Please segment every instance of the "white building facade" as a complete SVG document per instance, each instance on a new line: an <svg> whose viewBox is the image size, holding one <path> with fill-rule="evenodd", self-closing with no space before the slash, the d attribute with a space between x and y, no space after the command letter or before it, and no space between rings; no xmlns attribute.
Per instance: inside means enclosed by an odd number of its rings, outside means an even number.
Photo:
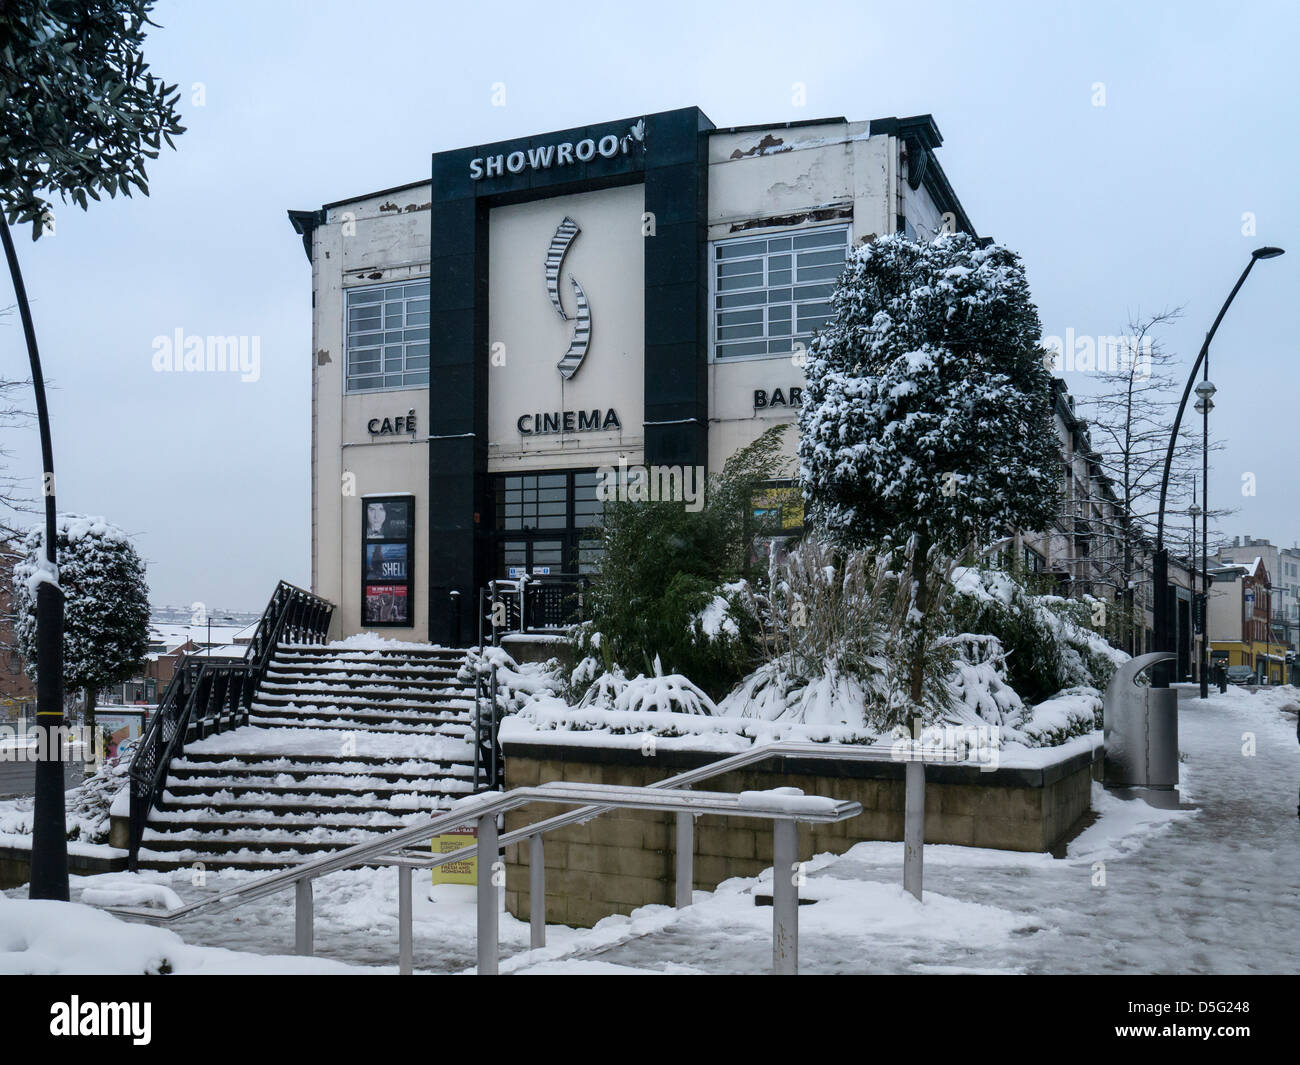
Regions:
<svg viewBox="0 0 1300 1065"><path fill-rule="evenodd" d="M517 573L579 574L591 566L599 468L652 466L675 471L687 488L775 422L793 422L803 381L801 352L830 313L829 292L850 247L898 231L921 239L973 229L934 155L942 140L930 115L856 122L838 118L782 125L720 129L694 107L434 154L431 179L290 214L313 266L312 589L336 603L336 636L374 628L396 638L450 642L472 637L477 592L488 580ZM797 442L793 430L785 440L792 461Z"/></svg>

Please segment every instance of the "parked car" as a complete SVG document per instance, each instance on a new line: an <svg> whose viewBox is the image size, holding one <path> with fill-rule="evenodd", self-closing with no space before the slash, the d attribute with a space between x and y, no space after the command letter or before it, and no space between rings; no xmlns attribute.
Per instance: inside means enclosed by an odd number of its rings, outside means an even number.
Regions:
<svg viewBox="0 0 1300 1065"><path fill-rule="evenodd" d="M1256 676L1254 671L1251 667L1243 665L1228 666L1226 675L1228 683L1240 685L1251 684L1256 683Z"/></svg>

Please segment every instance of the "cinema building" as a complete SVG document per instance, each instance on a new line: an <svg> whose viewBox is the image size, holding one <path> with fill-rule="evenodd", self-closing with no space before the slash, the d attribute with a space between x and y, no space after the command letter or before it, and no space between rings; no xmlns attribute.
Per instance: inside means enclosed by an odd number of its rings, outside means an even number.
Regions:
<svg viewBox="0 0 1300 1065"><path fill-rule="evenodd" d="M889 232L930 240L942 230L974 232L935 155L942 139L930 115L853 122L837 117L779 125L719 128L694 107L435 153L430 178L289 214L312 265L312 589L337 604L335 636L375 629L396 638L444 643L473 634L477 588L512 573L575 574L591 567L599 469L650 466L712 471L776 420L791 422L803 379L798 354L828 317L831 287L851 246Z"/></svg>

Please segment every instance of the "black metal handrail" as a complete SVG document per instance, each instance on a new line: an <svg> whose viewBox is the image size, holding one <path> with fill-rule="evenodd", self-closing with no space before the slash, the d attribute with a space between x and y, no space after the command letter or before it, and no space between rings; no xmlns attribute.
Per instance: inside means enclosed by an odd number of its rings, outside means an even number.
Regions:
<svg viewBox="0 0 1300 1065"><path fill-rule="evenodd" d="M474 755L473 792L504 788L504 763L499 740L499 726L502 715L501 711L496 662L486 665L480 661L475 667Z"/></svg>
<svg viewBox="0 0 1300 1065"><path fill-rule="evenodd" d="M162 797L171 762L188 741L216 734L247 723L253 697L280 642L325 643L334 607L332 603L282 580L270 599L242 659L215 659L203 654L186 655L179 664L136 749L129 773L130 800L129 869L136 870L141 841L150 810L163 805Z"/></svg>

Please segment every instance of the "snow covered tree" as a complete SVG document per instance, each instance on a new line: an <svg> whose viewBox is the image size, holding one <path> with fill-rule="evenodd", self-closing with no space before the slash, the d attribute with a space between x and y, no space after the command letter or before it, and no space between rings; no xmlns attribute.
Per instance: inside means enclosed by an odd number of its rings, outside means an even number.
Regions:
<svg viewBox="0 0 1300 1065"><path fill-rule="evenodd" d="M1043 528L1054 518L1059 504L1060 456L1051 416L1049 376L1039 320L1019 258L1006 248L961 234L922 244L892 235L854 249L833 295L834 318L809 348L805 397L800 412L800 474L811 520L844 545L892 551L907 565L913 587L908 618L912 703L920 708L933 593L927 577L933 552L955 557L1014 528Z"/></svg>
<svg viewBox="0 0 1300 1065"><path fill-rule="evenodd" d="M101 518L64 514L59 517L57 548L59 561L58 582L65 596L64 679L68 689L86 689L86 727L94 732L94 699L99 688L131 678L148 649L149 604L144 565L123 530ZM42 525L28 531L23 542L24 557L14 567L16 637L29 675L36 681L36 592L46 570Z"/></svg>
<svg viewBox="0 0 1300 1065"><path fill-rule="evenodd" d="M720 474L709 477L701 510L693 511L678 501L607 500L603 506L601 566L584 598L590 624L578 634L580 656L591 655L630 670L685 675L713 697L725 694L753 663L754 646L741 613L736 630L714 628L705 618L721 622L721 612L709 608L729 584L756 576L758 566L751 560L753 499L758 490L782 471L781 440L785 427L777 424L729 458Z"/></svg>

